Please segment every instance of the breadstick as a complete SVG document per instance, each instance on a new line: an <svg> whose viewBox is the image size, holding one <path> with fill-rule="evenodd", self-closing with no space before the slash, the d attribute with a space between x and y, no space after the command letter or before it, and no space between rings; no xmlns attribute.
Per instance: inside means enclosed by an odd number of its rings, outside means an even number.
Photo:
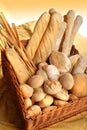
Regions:
<svg viewBox="0 0 87 130"><path fill-rule="evenodd" d="M51 53L53 49L54 49L58 34L58 30L61 22L62 16L58 13L54 12L56 13L51 14L50 21L48 26L43 36L39 46L36 52L35 56L33 60L35 64L40 64L38 63L42 62L46 61L49 56Z"/></svg>
<svg viewBox="0 0 87 130"><path fill-rule="evenodd" d="M29 42L26 48L27 56L31 58L31 60L34 56L38 47L44 33L48 25L50 18L50 14L46 12L42 14L37 22L35 26L34 31L30 40L29 41Z"/></svg>
<svg viewBox="0 0 87 130"><path fill-rule="evenodd" d="M73 10L69 10L71 11L68 11L67 15L64 17L64 21L67 23L67 27L64 35L64 40L62 44L62 52L66 54L67 55L68 55L68 51L70 38L72 30L74 23L75 12Z"/></svg>
<svg viewBox="0 0 87 130"><path fill-rule="evenodd" d="M74 41L76 35L79 29L79 28L81 25L83 21L82 17L79 15L78 15L75 20L74 23L74 24L71 34L69 45L68 55L69 55L72 47L72 45Z"/></svg>
<svg viewBox="0 0 87 130"><path fill-rule="evenodd" d="M57 39L56 44L55 50L59 50L60 44L61 44L61 40L65 31L67 25L66 22L62 22L59 28Z"/></svg>

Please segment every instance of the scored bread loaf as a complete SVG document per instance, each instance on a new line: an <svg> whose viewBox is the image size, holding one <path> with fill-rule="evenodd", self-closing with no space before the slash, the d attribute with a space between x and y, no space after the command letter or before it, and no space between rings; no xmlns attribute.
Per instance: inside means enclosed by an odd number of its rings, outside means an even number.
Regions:
<svg viewBox="0 0 87 130"><path fill-rule="evenodd" d="M48 25L50 18L50 14L47 12L46 12L42 14L36 24L32 35L26 48L27 56L31 58L32 60L34 56L38 47L44 33Z"/></svg>
<svg viewBox="0 0 87 130"><path fill-rule="evenodd" d="M54 48L55 46L58 34L58 31L62 18L61 14L60 14L56 12L55 12L51 14L50 15L50 20L47 28L43 36L39 46L37 50L33 59L34 63L37 64L41 62L42 62L46 61L49 56Z"/></svg>

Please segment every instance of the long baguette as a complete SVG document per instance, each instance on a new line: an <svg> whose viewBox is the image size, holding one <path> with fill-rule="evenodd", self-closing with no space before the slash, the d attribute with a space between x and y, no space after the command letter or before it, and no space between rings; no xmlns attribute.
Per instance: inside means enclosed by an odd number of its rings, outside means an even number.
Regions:
<svg viewBox="0 0 87 130"><path fill-rule="evenodd" d="M32 35L26 48L27 56L32 59L33 59L34 56L38 47L44 33L48 25L50 18L50 14L46 12L42 14L37 22L35 26L34 31Z"/></svg>
<svg viewBox="0 0 87 130"><path fill-rule="evenodd" d="M45 32L38 48L36 52L35 56L33 60L35 64L39 64L38 63L46 61L49 56L54 48L55 46L58 34L58 30L62 19L62 17L59 13L55 12L51 14L50 15L50 21L47 28Z"/></svg>

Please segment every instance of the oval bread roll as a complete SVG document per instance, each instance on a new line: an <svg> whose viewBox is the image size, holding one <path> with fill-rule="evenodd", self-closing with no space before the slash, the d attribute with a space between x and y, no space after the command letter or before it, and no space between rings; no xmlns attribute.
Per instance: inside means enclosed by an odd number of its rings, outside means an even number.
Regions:
<svg viewBox="0 0 87 130"><path fill-rule="evenodd" d="M30 78L29 79L27 83L31 86L33 87L31 88L38 88L42 86L44 81L43 77L38 75L34 75Z"/></svg>
<svg viewBox="0 0 87 130"><path fill-rule="evenodd" d="M66 105L68 102L66 101L55 99L54 101L54 105L59 106L59 107L62 106Z"/></svg>
<svg viewBox="0 0 87 130"><path fill-rule="evenodd" d="M42 88L37 88L39 89L35 89L33 94L32 97L32 101L35 102L41 101L46 95L46 94L43 90Z"/></svg>
<svg viewBox="0 0 87 130"><path fill-rule="evenodd" d="M59 80L61 84L64 89L68 90L72 89L73 85L74 85L74 81L73 76L69 73L65 73L61 75L59 79Z"/></svg>
<svg viewBox="0 0 87 130"><path fill-rule="evenodd" d="M32 102L30 98L26 98L25 100L24 98L25 106L26 110L27 109L31 106L32 106Z"/></svg>
<svg viewBox="0 0 87 130"><path fill-rule="evenodd" d="M22 84L21 86L20 84L20 89L24 98L28 98L32 96L33 92L34 91L32 87L27 84Z"/></svg>
<svg viewBox="0 0 87 130"><path fill-rule="evenodd" d="M43 98L45 99L42 99L39 103L38 101L38 105L42 108L44 108L50 106L53 102L53 97L49 95L47 95Z"/></svg>
<svg viewBox="0 0 87 130"><path fill-rule="evenodd" d="M69 95L67 90L63 89L61 89L58 93L53 96L55 97L62 100L67 101L69 100Z"/></svg>

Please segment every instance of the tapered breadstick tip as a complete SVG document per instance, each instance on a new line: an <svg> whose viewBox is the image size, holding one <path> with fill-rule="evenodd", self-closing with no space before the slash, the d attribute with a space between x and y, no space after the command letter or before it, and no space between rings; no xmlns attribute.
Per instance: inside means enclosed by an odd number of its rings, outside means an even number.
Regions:
<svg viewBox="0 0 87 130"><path fill-rule="evenodd" d="M52 8L49 10L49 14L52 14L56 12L54 8Z"/></svg>
<svg viewBox="0 0 87 130"><path fill-rule="evenodd" d="M76 18L75 22L77 22L75 23L81 25L83 21L83 19L79 14Z"/></svg>

